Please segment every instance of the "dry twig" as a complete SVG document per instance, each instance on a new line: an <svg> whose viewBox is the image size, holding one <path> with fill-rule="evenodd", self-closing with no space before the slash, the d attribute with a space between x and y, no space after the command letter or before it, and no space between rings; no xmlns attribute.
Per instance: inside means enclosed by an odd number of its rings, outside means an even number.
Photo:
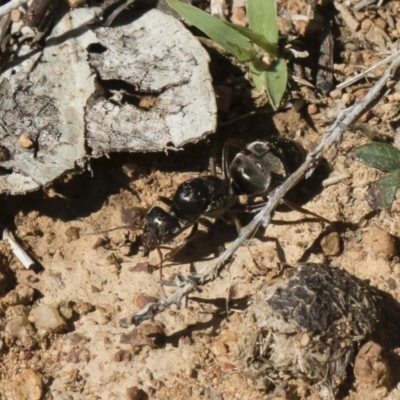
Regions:
<svg viewBox="0 0 400 400"><path fill-rule="evenodd" d="M226 263L243 243L250 238L262 224L265 228L270 222L272 213L281 202L286 193L305 177L310 176L321 158L325 149L329 146L339 144L345 131L376 101L388 81L394 79L396 73L400 66L400 51L397 51L393 61L384 74L372 88L362 101L340 112L337 118L325 134L321 142L307 157L305 162L280 186L272 193L268 202L259 212L248 225L243 228L238 238L218 257L200 271L188 277L177 277L174 283L178 288L174 294L168 299L150 303L145 307L131 316L120 320L120 326L127 327L133 323L137 325L143 321L152 318L174 304L179 308L183 299L191 293L198 290L199 286L209 281L213 281Z"/></svg>

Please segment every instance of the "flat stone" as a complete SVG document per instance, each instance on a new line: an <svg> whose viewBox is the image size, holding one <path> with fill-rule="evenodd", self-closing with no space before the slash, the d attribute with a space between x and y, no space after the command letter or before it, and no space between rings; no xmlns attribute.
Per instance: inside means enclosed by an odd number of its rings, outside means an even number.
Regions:
<svg viewBox="0 0 400 400"><path fill-rule="evenodd" d="M40 305L31 311L29 318L35 325L38 331L43 330L47 332L59 332L66 328L66 322L61 316L57 308L57 307L49 305Z"/></svg>

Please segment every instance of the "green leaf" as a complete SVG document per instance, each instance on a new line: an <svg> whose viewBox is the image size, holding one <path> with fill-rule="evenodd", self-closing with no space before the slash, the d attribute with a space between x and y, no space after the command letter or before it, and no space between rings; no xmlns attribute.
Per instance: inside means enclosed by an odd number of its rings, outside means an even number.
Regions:
<svg viewBox="0 0 400 400"><path fill-rule="evenodd" d="M266 87L269 98L271 104L274 109L278 108L281 100L285 92L287 84L287 67L285 59L279 58L277 62L273 64L272 68L265 71L266 75Z"/></svg>
<svg viewBox="0 0 400 400"><path fill-rule="evenodd" d="M384 171L394 171L400 169L400 151L391 145L383 143L371 143L359 147L354 150L356 156L359 161L371 167Z"/></svg>
<svg viewBox="0 0 400 400"><path fill-rule="evenodd" d="M247 38L229 25L205 12L191 5L185 4L178 0L166 0L168 5L185 18L189 22L202 31L213 40L234 56L240 61L252 61L256 56L256 52L254 48Z"/></svg>
<svg viewBox="0 0 400 400"><path fill-rule="evenodd" d="M267 81L266 72L263 68L261 64L258 60L255 60L250 63L250 71L253 82L255 86L256 90L261 91L266 90L267 85Z"/></svg>
<svg viewBox="0 0 400 400"><path fill-rule="evenodd" d="M249 28L253 31L257 33L262 34L270 43L276 47L278 43L278 22L276 4L276 0L247 0L247 15L249 23Z"/></svg>
<svg viewBox="0 0 400 400"><path fill-rule="evenodd" d="M269 53L276 56L278 41L278 22L276 4L276 0L247 0L247 13L250 29L256 33L262 35L275 49L275 53ZM252 78L257 90L264 88L266 89L271 104L274 109L278 108L287 86L287 66L284 58L279 58L276 62L272 64L270 68L265 69L258 65L257 60L253 61L251 71ZM266 51L268 50L256 43ZM265 70L265 72L260 71Z"/></svg>
<svg viewBox="0 0 400 400"><path fill-rule="evenodd" d="M374 183L374 186L378 187L381 193L382 207L389 213L394 200L396 195L397 190L400 188L400 169L395 171L391 172L384 176Z"/></svg>
<svg viewBox="0 0 400 400"><path fill-rule="evenodd" d="M269 54L273 56L277 56L277 48L276 44L272 44L263 34L255 32L248 28L233 24L225 21L223 22L240 33L262 49Z"/></svg>

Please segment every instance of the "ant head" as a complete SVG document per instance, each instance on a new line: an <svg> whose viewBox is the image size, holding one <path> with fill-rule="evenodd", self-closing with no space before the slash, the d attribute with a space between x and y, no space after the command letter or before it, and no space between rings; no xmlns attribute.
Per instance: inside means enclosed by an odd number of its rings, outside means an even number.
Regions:
<svg viewBox="0 0 400 400"><path fill-rule="evenodd" d="M146 215L145 219L145 223L143 231L143 244L146 250L149 251L155 248L160 244L169 241L179 233L181 229L178 219L158 206L153 206Z"/></svg>

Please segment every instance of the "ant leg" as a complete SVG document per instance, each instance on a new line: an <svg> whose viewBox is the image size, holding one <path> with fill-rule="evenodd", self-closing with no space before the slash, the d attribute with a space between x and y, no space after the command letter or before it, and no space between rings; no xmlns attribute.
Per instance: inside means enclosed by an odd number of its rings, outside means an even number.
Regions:
<svg viewBox="0 0 400 400"><path fill-rule="evenodd" d="M165 260L171 260L187 243L191 241L196 234L198 230L198 224L196 221L192 227L192 228L189 234L180 244L175 247L165 256Z"/></svg>
<svg viewBox="0 0 400 400"><path fill-rule="evenodd" d="M162 268L165 260L162 253L159 245L157 243L156 250L159 256L160 260L159 266L160 274L160 280L162 281L163 279Z"/></svg>
<svg viewBox="0 0 400 400"><path fill-rule="evenodd" d="M232 210L229 210L226 214L225 216L221 216L220 218L228 224L231 225L233 224L235 227L238 234L239 236L241 232L242 225L239 219L234 213L230 212Z"/></svg>
<svg viewBox="0 0 400 400"><path fill-rule="evenodd" d="M310 215L317 218L321 223L325 223L329 224L332 223L328 220L317 214L302 207L298 206L291 202L285 199L281 199L282 203L284 204L293 210L294 210L307 215Z"/></svg>
<svg viewBox="0 0 400 400"><path fill-rule="evenodd" d="M164 196L160 196L159 195L158 200L162 202L168 206L171 206L172 202L172 200Z"/></svg>

